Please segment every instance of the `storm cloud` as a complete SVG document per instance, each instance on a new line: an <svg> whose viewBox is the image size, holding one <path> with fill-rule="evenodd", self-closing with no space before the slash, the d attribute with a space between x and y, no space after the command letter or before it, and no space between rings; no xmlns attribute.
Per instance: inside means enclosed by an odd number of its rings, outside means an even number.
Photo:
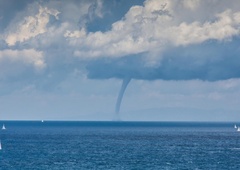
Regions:
<svg viewBox="0 0 240 170"><path fill-rule="evenodd" d="M89 1L85 0L79 1L71 0L67 2L54 1L32 1L26 0L21 2L9 1L1 1L0 24L0 78L2 86L19 88L28 84L43 89L54 89L60 82L77 73L85 76L90 79L109 79L113 78L120 79L157 80L191 80L196 79L206 81L215 81L236 78L240 78L240 46L240 1L236 0L225 1L199 0L160 0L132 1L128 3L121 1L111 1L101 0Z"/></svg>
<svg viewBox="0 0 240 170"><path fill-rule="evenodd" d="M10 10L2 10L1 15L1 35L0 64L16 65L24 71L24 67L32 67L36 75L54 75L50 72L61 68L67 70L62 75L63 77L77 69L86 73L88 78L97 79L120 78L130 77L134 79L153 80L157 79L168 80L187 80L196 79L213 81L239 77L239 39L240 17L239 1L235 0L227 1L193 1L189 0L177 1L165 0L161 1L155 0L147 0L137 5L130 4L129 8L121 19L116 12L107 10L109 6L119 7L118 2L110 3L106 1L98 0L94 1L71 1L67 2L49 1L25 1L20 5L14 4L14 1L1 2L2 7L12 8L12 15L7 15ZM96 24L107 23L104 19L110 14L117 19L111 23L111 27L107 24L105 29L97 30ZM14 66L11 70L2 67L0 72L14 75ZM18 70L15 75L19 76L22 70ZM2 78L8 75L0 75Z"/></svg>
<svg viewBox="0 0 240 170"><path fill-rule="evenodd" d="M131 77L132 79L151 80L155 80L159 79L166 80L188 80L197 79L207 81L214 81L223 80L240 77L240 50L239 46L240 40L239 38L233 38L234 40L226 42L218 42L214 40L210 40L199 45L182 46L166 51L161 54L161 59L153 66L146 65L145 61L147 57L146 54L142 54L123 57L110 60L108 59L99 59L90 63L87 67L88 73L88 78L99 79L103 79L116 78L123 79L126 77Z"/></svg>

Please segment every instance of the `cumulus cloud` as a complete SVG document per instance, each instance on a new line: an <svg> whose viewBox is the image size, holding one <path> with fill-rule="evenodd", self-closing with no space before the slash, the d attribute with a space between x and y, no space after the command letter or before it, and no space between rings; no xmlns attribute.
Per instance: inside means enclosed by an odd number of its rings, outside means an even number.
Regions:
<svg viewBox="0 0 240 170"><path fill-rule="evenodd" d="M215 9L207 14L198 13L206 17L204 21L198 16L193 20L184 15L181 15L179 8L183 10L193 10L193 8L200 9L210 4L213 6L219 1L205 1L200 3L200 1L184 1L183 6L177 7L177 1L162 1L150 0L145 2L143 6L135 6L130 9L122 20L113 23L111 31L105 32L89 33L75 41L75 45L80 47L74 54L79 57L96 58L93 62L89 63L87 68L89 78L119 78L123 79L127 77L150 80L158 79L171 80L187 80L196 79L212 81L221 80L240 77L239 70L240 66L239 49L240 21L239 17L240 13L239 9L236 10L232 4L221 4L227 6ZM197 14L193 13L193 16Z"/></svg>
<svg viewBox="0 0 240 170"><path fill-rule="evenodd" d="M7 50L0 51L0 63L7 60L10 62L22 62L27 65L32 65L37 69L43 69L46 65L45 61L44 60L43 53L35 50L33 49L18 50L14 50L6 49Z"/></svg>
<svg viewBox="0 0 240 170"><path fill-rule="evenodd" d="M184 0L180 1L170 0L146 0L142 4L131 6L127 12L119 19L110 24L111 28L106 27L104 31L98 29L96 25L91 30L89 25L98 18L98 23L107 22L103 11L107 1L102 0L90 1L85 0L79 1L72 0L67 2L52 0L54 1L46 1L36 2L29 4L20 12L15 12L10 21L5 23L2 30L0 54L5 57L1 57L0 62L4 59L9 61L8 64L15 63L21 65L30 65L40 69L45 68L46 77L50 77L58 81L72 72L76 69L88 72L88 78L100 79L113 78L131 78L149 80L159 79L170 80L186 80L197 79L213 81L231 78L239 78L239 62L240 10L240 1L236 0L227 1L197 0ZM111 15L115 11L110 11L107 15ZM5 13L1 13L1 17L5 18ZM51 80L47 78L46 81Z"/></svg>
<svg viewBox="0 0 240 170"><path fill-rule="evenodd" d="M199 6L200 0L183 0L183 3L185 7L190 9L193 10L197 8Z"/></svg>
<svg viewBox="0 0 240 170"><path fill-rule="evenodd" d="M23 42L31 38L33 38L40 34L47 32L47 27L46 27L49 22L50 15L54 16L57 20L59 12L57 10L49 9L46 7L39 6L39 12L34 16L28 16L26 17L18 23L16 24L17 26L14 31L11 32L6 35L6 41L9 46L12 46L16 44L16 42Z"/></svg>
<svg viewBox="0 0 240 170"><path fill-rule="evenodd" d="M233 14L231 10L227 10L219 14L217 14L217 18L216 21L212 22L206 22L202 24L198 22L194 22L190 24L188 24L184 22L179 25L179 26L168 29L167 32L170 31L171 33L172 34L168 34L173 44L177 45L175 46L181 45L185 45L204 42L204 41L213 39L216 40L224 40L240 34L239 30L240 22L239 15L240 17L240 12L234 13Z"/></svg>
<svg viewBox="0 0 240 170"><path fill-rule="evenodd" d="M64 35L72 36L70 32L68 34L67 30L73 30L73 35L75 36L79 34L77 29L82 27L83 31L87 29L86 25L81 25L82 20L87 20L86 24L92 22L95 18L99 18L103 17L102 10L102 0L92 1L83 0L81 1L68 1L66 4L55 0L51 1L47 1L35 2L26 0L21 4L15 5L15 1L11 0L7 2L1 2L0 8L8 8L1 10L0 13L5 22L1 22L0 49L0 61L1 69L0 79L5 78L19 81L20 77L22 77L21 82L37 83L37 86L46 86L50 87L65 79L77 67L83 67L72 57L73 49L68 44Z"/></svg>
<svg viewBox="0 0 240 170"><path fill-rule="evenodd" d="M240 18L239 20L240 12L225 8L223 11L219 11L210 15L214 17L204 21L195 20L190 22L183 16L178 17L179 13L175 11L177 1L162 1L150 0L145 2L143 6L132 6L123 19L112 24L112 29L106 32L88 32L90 33L82 32L76 35L76 31L72 32L67 31L65 35L68 39L69 43L76 48L74 55L81 58L117 57L123 57L127 55L136 54L146 52L151 53L155 51L160 52L164 50L169 46L176 47L183 45L189 45L197 43L199 44L209 40L216 40L223 41L239 35ZM183 1L182 10L188 10L185 8L190 8L191 10L199 5L199 1ZM161 55L161 52L156 55Z"/></svg>

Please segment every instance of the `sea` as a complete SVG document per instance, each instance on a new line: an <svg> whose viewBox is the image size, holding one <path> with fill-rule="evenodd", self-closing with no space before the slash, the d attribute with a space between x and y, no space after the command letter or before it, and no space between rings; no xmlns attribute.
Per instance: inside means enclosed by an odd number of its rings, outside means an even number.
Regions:
<svg viewBox="0 0 240 170"><path fill-rule="evenodd" d="M234 127L235 123L211 122L133 122L121 121L117 122L109 121L103 122L91 121L0 121L0 125L5 124L6 130L0 130L0 137L2 149L0 151L0 169L5 170L32 170L36 169L43 170L85 170L83 169L104 170L168 170L227 170L229 169L236 170L240 169L240 133Z"/></svg>

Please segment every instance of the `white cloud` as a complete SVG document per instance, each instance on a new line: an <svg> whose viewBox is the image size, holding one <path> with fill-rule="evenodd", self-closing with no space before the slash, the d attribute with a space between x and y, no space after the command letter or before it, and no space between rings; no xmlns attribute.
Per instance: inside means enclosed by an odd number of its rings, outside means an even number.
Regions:
<svg viewBox="0 0 240 170"><path fill-rule="evenodd" d="M102 0L97 0L94 11L94 16L92 17L96 17L96 16L100 18L104 17L103 16L102 10L103 6L103 4Z"/></svg>
<svg viewBox="0 0 240 170"><path fill-rule="evenodd" d="M180 8L183 10L187 10L182 7L188 8L191 10L201 6L208 5L209 1L204 2L188 0L183 1L183 5L184 6L177 7L177 1L163 0L165 1L153 0L149 0L144 3L144 6L134 6L128 11L123 19L112 24L112 29L106 32L88 32L90 33L75 31L66 31L65 35L72 46L77 49L74 54L79 57L83 58L112 57L117 57L144 52L154 53L154 51L162 51L168 46L177 46L194 44L213 39L221 41L228 39L236 35L239 35L240 19L240 12L236 12L230 9L225 9L211 14L211 18L206 18L205 21L200 20L196 20L189 22L189 19L184 16L179 15L176 11L175 8ZM218 2L212 1L212 5Z"/></svg>
<svg viewBox="0 0 240 170"><path fill-rule="evenodd" d="M15 14L11 16L9 21L4 23L4 29L0 37L1 48L0 49L0 63L2 72L0 73L0 77L16 77L24 74L27 69L43 70L47 66L57 68L65 65L64 62L68 62L72 63L72 55L75 47L69 47L68 41L66 41L66 36L73 37L78 37L85 36L85 24L81 31L77 30L81 25L81 20L88 20L87 22L91 22L90 20L93 20L97 17L103 17L102 8L103 8L103 4L101 0L93 1L84 0L78 1L61 2L57 0L27 3L23 10L12 9ZM53 73L45 73L50 75ZM55 69L50 69L45 72Z"/></svg>
<svg viewBox="0 0 240 170"><path fill-rule="evenodd" d="M86 31L83 27L82 29L78 31L79 30L76 30L72 32L68 30L65 32L64 37L76 38L80 38L86 36Z"/></svg>
<svg viewBox="0 0 240 170"><path fill-rule="evenodd" d="M8 49L6 50L0 51L0 63L4 61L8 61L11 63L22 63L28 65L33 65L37 70L42 69L46 66L46 62L45 64L43 53L35 50L34 49L16 50L12 50Z"/></svg>
<svg viewBox="0 0 240 170"><path fill-rule="evenodd" d="M132 6L123 18L113 23L111 29L104 32L102 31L88 32L86 24L95 17L103 17L102 11L103 7L102 1L98 0L93 2L85 1L77 2L75 6L73 2L64 4L56 1L47 2L38 7L38 11L33 15L26 15L24 19L17 22L14 30L13 23L9 24L9 32L5 32L6 41L9 46L17 51L23 51L26 47L34 49L37 51L44 51L45 57L48 57L49 65L56 63L63 65L65 61L71 62L72 56L92 60L93 58L110 57L122 57L133 54L146 53L149 58L146 58L143 65L151 67L152 65L161 64L159 61L163 58L162 53L165 50L180 46L186 46L203 42L212 39L220 41L229 40L235 35L239 35L240 19L240 12L234 7L234 3L221 3L220 7L217 1L210 0L202 1L185 0L178 4L179 1L169 0L146 0L142 6ZM214 7L212 11L202 11L202 9L212 5ZM89 20L84 25L80 24L83 20ZM39 63L39 67L46 64L43 59L43 64ZM51 17L58 19L51 22ZM37 62L35 64L37 68Z"/></svg>
<svg viewBox="0 0 240 170"><path fill-rule="evenodd" d="M200 0L183 0L183 3L185 7L190 9L193 10L197 8L199 6Z"/></svg>
<svg viewBox="0 0 240 170"><path fill-rule="evenodd" d="M28 16L18 23L15 31L9 33L6 37L6 41L9 46L12 46L16 44L16 42L23 42L29 39L37 36L37 35L45 33L47 30L47 24L49 23L49 19L50 15L54 16L57 20L59 12L58 11L53 9L49 9L46 7L41 7L40 5L39 9L39 12L34 16Z"/></svg>
<svg viewBox="0 0 240 170"><path fill-rule="evenodd" d="M231 10L227 10L222 13L216 15L218 19L214 22L206 22L202 24L198 22L194 22L190 24L188 24L184 22L177 26L171 27L167 30L166 31L166 35L167 35L172 38L170 38L173 44L178 45L186 45L196 43L200 43L202 42L210 39L221 40L227 39L233 37L231 36L239 35L240 31L239 32L240 21L238 17L240 14L240 12L236 13L232 13L232 11Z"/></svg>
<svg viewBox="0 0 240 170"><path fill-rule="evenodd" d="M103 57L121 57L127 55L136 54L144 52L150 53L151 59L158 60L157 56L161 56L161 52L167 47L174 46L188 45L197 43L201 43L208 40L213 39L221 41L232 37L239 34L240 18L240 12L236 12L231 3L225 8L214 9L205 13L199 10L206 6L219 4L214 1L184 0L179 5L178 1L168 0L149 0L145 1L143 6L132 6L122 19L112 24L112 29L108 31L104 32L99 31L95 32L88 32L85 25L88 21L84 21L83 27L77 30L77 19L80 24L85 19L92 20L93 17L103 17L102 11L103 3L99 0L94 3L81 3L81 9L77 17L76 10L70 3L65 6L59 6L59 3L53 2L49 3L51 8L40 6L37 14L33 16L26 16L23 20L18 22L15 30L5 35L7 44L10 46L16 45L17 41L21 43L26 41L30 41L30 47L37 49L48 48L53 45L73 50L73 54L81 58L87 58L89 59ZM54 16L55 18L60 20L59 25L55 26L50 23L50 16ZM75 16L73 16L72 11L65 11L71 7ZM205 21L199 18L204 14ZM192 15L185 16L186 11ZM57 9L52 9L55 3ZM71 21L69 17L76 18ZM8 30L14 30L12 28Z"/></svg>

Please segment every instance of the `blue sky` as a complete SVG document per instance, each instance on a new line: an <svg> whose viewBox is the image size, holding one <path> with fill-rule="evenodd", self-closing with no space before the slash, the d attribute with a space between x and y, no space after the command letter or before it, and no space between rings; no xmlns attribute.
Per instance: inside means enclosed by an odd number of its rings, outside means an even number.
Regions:
<svg viewBox="0 0 240 170"><path fill-rule="evenodd" d="M54 0L48 1L18 0L0 0L0 119L17 120L113 120L115 113L115 106L123 80L132 79L126 89L120 109L120 116L122 120L151 121L240 121L240 109L239 105L240 91L240 1L236 0L225 1L199 0L148 0L144 1L134 0L130 1L124 0L74 0L64 1Z"/></svg>

